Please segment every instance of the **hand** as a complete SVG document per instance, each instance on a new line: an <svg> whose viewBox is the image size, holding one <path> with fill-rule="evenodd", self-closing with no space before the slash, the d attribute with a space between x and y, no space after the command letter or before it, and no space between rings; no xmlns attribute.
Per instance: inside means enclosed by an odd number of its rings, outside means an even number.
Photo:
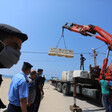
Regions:
<svg viewBox="0 0 112 112"><path fill-rule="evenodd" d="M30 107L31 103L29 101L28 103L28 107Z"/></svg>
<svg viewBox="0 0 112 112"><path fill-rule="evenodd" d="M42 91L42 97L44 95L44 91Z"/></svg>

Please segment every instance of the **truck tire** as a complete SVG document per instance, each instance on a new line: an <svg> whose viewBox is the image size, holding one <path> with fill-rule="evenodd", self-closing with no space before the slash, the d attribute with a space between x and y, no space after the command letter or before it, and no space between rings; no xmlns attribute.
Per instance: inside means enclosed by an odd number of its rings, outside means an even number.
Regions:
<svg viewBox="0 0 112 112"><path fill-rule="evenodd" d="M62 87L62 91L64 95L68 95L69 93L69 85L68 87L67 83L64 83Z"/></svg>
<svg viewBox="0 0 112 112"><path fill-rule="evenodd" d="M62 92L62 84L59 82L57 85L57 90L60 92Z"/></svg>

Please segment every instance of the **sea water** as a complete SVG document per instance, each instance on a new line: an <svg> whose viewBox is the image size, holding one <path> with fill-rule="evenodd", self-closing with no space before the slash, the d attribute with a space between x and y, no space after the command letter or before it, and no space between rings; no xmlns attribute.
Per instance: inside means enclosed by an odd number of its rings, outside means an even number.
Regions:
<svg viewBox="0 0 112 112"><path fill-rule="evenodd" d="M13 79L11 78L14 76L10 75L3 75L2 73L2 77L9 78Z"/></svg>

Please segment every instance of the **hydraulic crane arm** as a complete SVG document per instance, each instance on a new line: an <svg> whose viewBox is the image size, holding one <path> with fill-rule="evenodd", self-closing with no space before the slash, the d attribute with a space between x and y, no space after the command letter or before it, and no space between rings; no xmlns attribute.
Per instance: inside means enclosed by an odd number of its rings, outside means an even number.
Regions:
<svg viewBox="0 0 112 112"><path fill-rule="evenodd" d="M67 23L63 26L62 27L63 29L67 29L71 31L79 33L85 36L93 36L98 39L106 43L106 44L110 44L109 45L112 49L112 35L111 35L99 27L98 26L88 25L80 25L72 23L73 24L68 25L68 23ZM95 34L98 33L102 36L97 35L93 35Z"/></svg>
<svg viewBox="0 0 112 112"><path fill-rule="evenodd" d="M106 71L108 62L109 51L112 50L112 35L111 35L99 27L98 26L88 25L80 25L72 23L73 24L68 25L68 23L67 23L63 26L62 27L63 31L65 29L67 29L71 31L79 33L85 36L93 36L98 39L104 42L108 45L108 51L106 57L103 62L102 68L100 74L102 75L106 75ZM106 79L111 80L112 80L112 76L107 76ZM97 33L101 34L99 35L94 35ZM100 77L101 79L101 76Z"/></svg>

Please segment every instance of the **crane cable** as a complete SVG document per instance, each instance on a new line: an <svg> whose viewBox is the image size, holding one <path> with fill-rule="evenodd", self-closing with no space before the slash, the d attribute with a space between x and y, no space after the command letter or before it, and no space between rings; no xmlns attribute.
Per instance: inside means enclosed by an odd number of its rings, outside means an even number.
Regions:
<svg viewBox="0 0 112 112"><path fill-rule="evenodd" d="M96 48L95 49L95 50L100 48L106 45L107 44L103 44L103 45Z"/></svg>
<svg viewBox="0 0 112 112"><path fill-rule="evenodd" d="M62 29L62 34L57 44L56 48L57 48L62 38L63 38L64 43L65 47L65 49L67 49L64 37L64 29Z"/></svg>

